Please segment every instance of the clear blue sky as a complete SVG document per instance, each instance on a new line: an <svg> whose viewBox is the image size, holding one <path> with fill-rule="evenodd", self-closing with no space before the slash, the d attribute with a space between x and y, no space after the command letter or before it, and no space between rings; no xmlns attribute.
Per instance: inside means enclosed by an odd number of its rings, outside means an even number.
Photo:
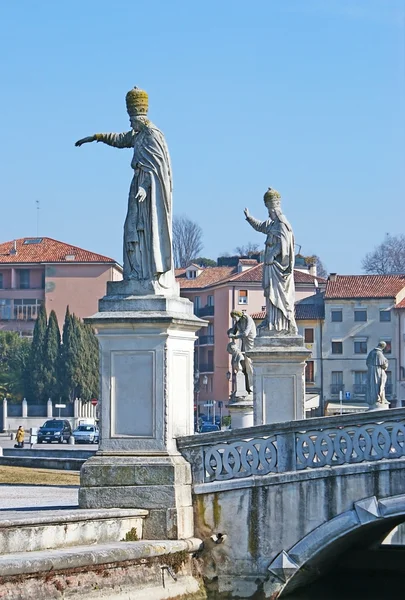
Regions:
<svg viewBox="0 0 405 600"><path fill-rule="evenodd" d="M151 120L165 133L172 159L174 176L174 214L184 214L200 223L204 232L204 256L215 257L249 241L265 241L244 222L243 209L247 205L254 216L265 218L262 196L269 185L281 191L284 211L292 224L303 254L318 253L330 271L360 273L362 256L383 239L385 233L403 233L405 220L405 153L404 0L172 0L68 0L23 0L0 3L1 94L0 113L2 135L0 191L1 203L0 242L37 234L36 200L40 201L39 233L122 260L122 231L131 176L131 151L114 149L96 143L74 148L76 139L98 132L128 130L124 94L135 84L149 91Z"/></svg>

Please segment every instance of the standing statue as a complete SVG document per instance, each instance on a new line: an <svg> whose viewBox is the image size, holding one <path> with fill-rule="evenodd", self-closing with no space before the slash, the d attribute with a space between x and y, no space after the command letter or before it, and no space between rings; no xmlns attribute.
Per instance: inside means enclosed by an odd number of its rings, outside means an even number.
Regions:
<svg viewBox="0 0 405 600"><path fill-rule="evenodd" d="M388 404L385 397L385 386L387 378L386 371L388 367L388 361L383 352L386 346L386 342L381 342L367 355L366 364L368 369L367 378L366 402L372 407L379 404L381 405Z"/></svg>
<svg viewBox="0 0 405 600"><path fill-rule="evenodd" d="M235 383L238 371L242 370L245 378L245 388L248 394L252 393L253 385L253 371L251 359L245 353L253 348L256 335L256 327L252 317L241 312L233 309L230 314L233 319L235 319L235 324L227 332L228 337L232 340L227 344L227 351L232 357L231 361L233 386L232 395L237 391ZM241 339L241 348L238 347L235 340Z"/></svg>
<svg viewBox="0 0 405 600"><path fill-rule="evenodd" d="M129 192L128 209L124 227L124 236L123 259L124 266L123 279L134 280L136 293L162 293L173 288L175 283L172 252L172 179L169 153L163 133L147 119L148 103L147 92L135 87L126 94L126 103L132 129L125 133L100 133L78 140L76 146L95 141L104 143L117 148L133 148L134 152L131 164L134 174Z"/></svg>
<svg viewBox="0 0 405 600"><path fill-rule="evenodd" d="M269 330L296 335L297 329L294 313L295 292L294 283L294 237L291 225L283 214L281 208L281 196L276 190L269 188L264 197L264 202L268 210L269 219L262 222L251 216L247 208L244 211L246 219L254 229L266 235L263 269L263 277L262 281L266 303L266 317L259 327L262 331Z"/></svg>

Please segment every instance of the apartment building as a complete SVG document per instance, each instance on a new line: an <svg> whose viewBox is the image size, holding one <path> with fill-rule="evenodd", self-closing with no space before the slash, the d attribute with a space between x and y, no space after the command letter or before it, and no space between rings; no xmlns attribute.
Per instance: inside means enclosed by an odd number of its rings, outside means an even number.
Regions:
<svg viewBox="0 0 405 600"><path fill-rule="evenodd" d="M23 238L0 244L0 329L17 331L23 336L31 336L40 306L44 304L48 313L53 309L56 313L59 323L62 327L67 304L73 313L82 318L94 314L98 307L98 299L105 295L107 281L122 280L122 268L115 260L47 237L35 237Z"/></svg>
<svg viewBox="0 0 405 600"><path fill-rule="evenodd" d="M176 278L180 285L181 295L193 301L195 314L208 321L208 326L199 331L196 346L195 366L198 371L196 386L196 402L200 413L207 413L207 405L215 401L217 405L220 401L224 407L227 402L231 391L230 372L230 355L225 351L228 343L227 330L233 325L229 313L234 309L244 311L251 315L265 311L265 301L262 285L262 264L253 259L242 259L231 257L228 265L204 268L194 264L189 265L186 269L177 269ZM302 299L314 294L326 286L326 281L313 275L306 268L302 270L295 269L295 282L297 299Z"/></svg>

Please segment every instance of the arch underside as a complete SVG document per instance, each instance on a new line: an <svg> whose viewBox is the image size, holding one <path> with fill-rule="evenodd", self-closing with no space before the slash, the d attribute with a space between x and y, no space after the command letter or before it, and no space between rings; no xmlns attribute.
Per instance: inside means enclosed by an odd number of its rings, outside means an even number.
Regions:
<svg viewBox="0 0 405 600"><path fill-rule="evenodd" d="M272 562L268 568L270 575L267 587L269 592L278 594L273 597L284 596L316 579L348 549L354 547L366 549L373 544L378 546L394 527L405 520L405 494L379 499L374 496L363 499L355 503L353 509L342 513L313 530L287 551L282 551Z"/></svg>

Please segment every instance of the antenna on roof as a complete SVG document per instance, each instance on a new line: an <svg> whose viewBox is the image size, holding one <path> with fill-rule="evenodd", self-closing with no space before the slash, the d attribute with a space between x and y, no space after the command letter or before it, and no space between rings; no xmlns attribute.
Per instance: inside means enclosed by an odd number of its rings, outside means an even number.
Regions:
<svg viewBox="0 0 405 600"><path fill-rule="evenodd" d="M36 202L37 218L36 220L37 224L37 229L36 234L38 238L39 234L39 218L40 204L39 200L34 201Z"/></svg>

